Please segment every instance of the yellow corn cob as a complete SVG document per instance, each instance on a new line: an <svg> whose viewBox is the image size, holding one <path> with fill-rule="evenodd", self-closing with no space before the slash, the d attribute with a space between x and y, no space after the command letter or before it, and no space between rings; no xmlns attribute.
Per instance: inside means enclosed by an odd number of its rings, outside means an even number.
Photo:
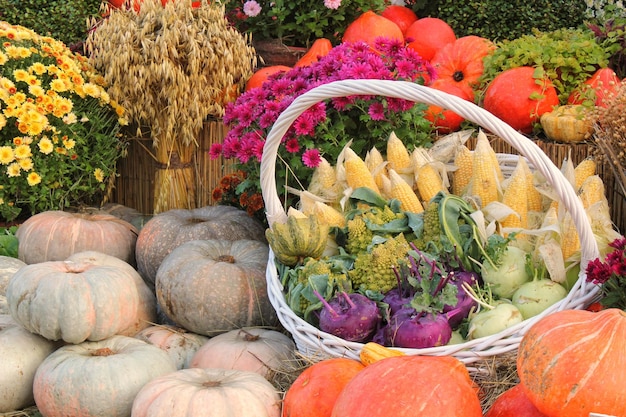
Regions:
<svg viewBox="0 0 626 417"><path fill-rule="evenodd" d="M379 193L380 191L373 176L362 159L350 148L346 148L344 157L345 177L348 187L355 189L361 187L367 187Z"/></svg>
<svg viewBox="0 0 626 417"><path fill-rule="evenodd" d="M529 169L527 176L528 190L527 196L528 202L528 210L536 212L543 212L543 197L534 184L535 177L532 171Z"/></svg>
<svg viewBox="0 0 626 417"><path fill-rule="evenodd" d="M599 175L591 175L584 180L580 187L579 196L585 208L589 207L596 203L606 199L604 185L603 181Z"/></svg>
<svg viewBox="0 0 626 417"><path fill-rule="evenodd" d="M390 168L394 169L397 173L404 174L411 169L411 158L409 153L403 142L398 138L394 132L392 132L389 137L387 144L387 152L386 159L389 164Z"/></svg>
<svg viewBox="0 0 626 417"><path fill-rule="evenodd" d="M454 165L457 167L453 174L452 193L456 195L461 196L470 182L472 174L472 152L465 146L461 146L454 158Z"/></svg>
<svg viewBox="0 0 626 417"><path fill-rule="evenodd" d="M419 213L423 212L423 207L418 197L410 186L395 170L391 169L388 172L390 183L389 198L394 198L400 201L401 205L401 209L408 212Z"/></svg>
<svg viewBox="0 0 626 417"><path fill-rule="evenodd" d="M499 183L498 172L501 171L499 166L492 155L494 152L486 136L480 132L477 137L476 147L473 153L472 164L472 179L470 183L470 194L479 198L481 207L483 207L492 202L498 200L498 195Z"/></svg>
<svg viewBox="0 0 626 417"><path fill-rule="evenodd" d="M310 185L308 191L316 195L333 200L336 198L339 193L339 188L337 182L337 177L335 168L323 157L321 157L319 165L315 169L311 177Z"/></svg>
<svg viewBox="0 0 626 417"><path fill-rule="evenodd" d="M336 227L343 228L346 224L346 220L344 215L338 210L331 206L319 201L315 201L313 208L313 214L318 217L322 224L327 224L332 227Z"/></svg>
<svg viewBox="0 0 626 417"><path fill-rule="evenodd" d="M372 174L379 189L383 190L383 182L382 178L385 172L385 168L386 164L382 155L379 150L374 146L366 155L365 159L365 163L371 174Z"/></svg>
<svg viewBox="0 0 626 417"><path fill-rule="evenodd" d="M420 197L423 202L429 202L439 191L447 191L443 184L443 180L441 176L431 163L427 163L418 168L415 175L416 181L416 187Z"/></svg>
<svg viewBox="0 0 626 417"><path fill-rule="evenodd" d="M566 212L563 218L561 225L561 248L564 260L567 261L573 255L580 250L581 247L578 233L576 229L574 221L569 212Z"/></svg>
<svg viewBox="0 0 626 417"><path fill-rule="evenodd" d="M362 348L360 354L360 360L363 365L367 366L382 359L388 358L389 357L402 356L405 354L401 351L385 347L375 342L367 342Z"/></svg>
<svg viewBox="0 0 626 417"><path fill-rule="evenodd" d="M590 158L586 158L578 164L576 166L574 169L574 184L576 191L580 188L585 180L596 173L597 164L594 159Z"/></svg>
<svg viewBox="0 0 626 417"><path fill-rule="evenodd" d="M481 129L477 135L477 146L479 141L489 145L488 148L485 145L485 149L489 150L488 154L492 161L495 171L496 171L498 180L501 182L504 178L496 153L492 147L487 137Z"/></svg>
<svg viewBox="0 0 626 417"><path fill-rule="evenodd" d="M519 158L517 165L512 173L507 186L503 194L502 203L511 208L517 214L511 214L501 221L502 227L527 228L528 226L528 179L531 172L524 158Z"/></svg>

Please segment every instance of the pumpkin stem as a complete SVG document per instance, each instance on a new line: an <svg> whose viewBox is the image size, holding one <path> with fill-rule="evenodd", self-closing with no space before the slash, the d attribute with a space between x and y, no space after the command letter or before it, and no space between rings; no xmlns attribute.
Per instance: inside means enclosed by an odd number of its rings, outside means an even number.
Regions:
<svg viewBox="0 0 626 417"><path fill-rule="evenodd" d="M464 79L464 75L462 71L455 71L452 76L453 80L457 82L459 82L463 80Z"/></svg>
<svg viewBox="0 0 626 417"><path fill-rule="evenodd" d="M251 333L244 329L240 329L240 333L243 333L243 337L246 342L251 342L256 341L260 339L260 337L259 335L255 335Z"/></svg>
<svg viewBox="0 0 626 417"><path fill-rule="evenodd" d="M114 354L114 351L107 347L103 348L99 348L92 352L92 356L110 356Z"/></svg>
<svg viewBox="0 0 626 417"><path fill-rule="evenodd" d="M222 262L234 264L235 262L235 258L231 255L220 255L217 259L218 262Z"/></svg>
<svg viewBox="0 0 626 417"><path fill-rule="evenodd" d="M204 387L217 387L221 385L221 383L222 382L209 380L202 383L203 388Z"/></svg>

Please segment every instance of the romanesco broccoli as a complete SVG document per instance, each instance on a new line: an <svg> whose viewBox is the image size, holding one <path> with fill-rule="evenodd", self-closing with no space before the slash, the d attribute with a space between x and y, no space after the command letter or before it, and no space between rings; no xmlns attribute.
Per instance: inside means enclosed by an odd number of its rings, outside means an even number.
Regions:
<svg viewBox="0 0 626 417"><path fill-rule="evenodd" d="M347 225L347 236L345 248L349 253L354 254L367 250L367 247L371 244L374 233L368 228L366 223L362 216L356 216L352 219L348 220Z"/></svg>
<svg viewBox="0 0 626 417"><path fill-rule="evenodd" d="M420 250L429 252L433 249L432 244L438 252L442 247L442 241L441 243L442 232L439 211L439 203L435 201L432 201L427 204L423 213L423 231L421 235L418 239L413 241L414 245Z"/></svg>
<svg viewBox="0 0 626 417"><path fill-rule="evenodd" d="M372 247L371 251L358 253L354 263L354 268L348 272L349 277L352 281L353 287L362 291L370 290L373 291L386 292L397 286L397 279L393 269L394 266L399 266L400 262L407 257L410 247L403 233L399 234L394 237L390 237L383 242Z"/></svg>

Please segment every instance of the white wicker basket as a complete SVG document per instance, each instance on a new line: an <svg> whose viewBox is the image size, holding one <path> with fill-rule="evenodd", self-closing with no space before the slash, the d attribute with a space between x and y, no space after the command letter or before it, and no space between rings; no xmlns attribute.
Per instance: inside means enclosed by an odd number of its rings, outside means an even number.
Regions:
<svg viewBox="0 0 626 417"><path fill-rule="evenodd" d="M451 355L468 364L484 358L516 350L524 333L538 320L546 315L559 310L585 308L597 297L598 287L586 282L584 268L589 261L598 257L599 251L587 215L574 189L565 178L562 173L536 144L487 111L472 103L449 94L410 82L381 80L343 80L319 86L298 97L278 118L267 137L262 156L261 171L261 186L269 224L286 218L286 211L279 198L275 181L275 167L278 149L284 134L299 115L315 104L330 98L354 95L374 95L399 98L448 108L492 133L497 135L518 150L551 184L575 222L581 242L582 267L578 280L566 298L551 307L540 315L529 319L498 334L469 341L461 344L423 349L399 349L408 354L433 355ZM321 331L295 314L286 303L282 287L271 251L266 274L270 300L282 324L292 335L299 351L309 357L348 357L357 359L363 344L350 342ZM519 156L504 154L500 162L508 162L509 166Z"/></svg>

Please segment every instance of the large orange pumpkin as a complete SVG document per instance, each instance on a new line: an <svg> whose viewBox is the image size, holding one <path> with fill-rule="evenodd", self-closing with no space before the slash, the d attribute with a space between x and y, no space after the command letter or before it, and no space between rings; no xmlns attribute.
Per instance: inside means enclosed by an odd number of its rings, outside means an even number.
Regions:
<svg viewBox="0 0 626 417"><path fill-rule="evenodd" d="M418 17L412 9L403 5L390 4L381 12L381 16L382 16L392 21L398 25L403 33L403 35L414 21L418 20Z"/></svg>
<svg viewBox="0 0 626 417"><path fill-rule="evenodd" d="M497 48L495 44L488 39L473 35L469 35L457 39L453 42L446 45L437 51L431 60L431 64L436 70L438 79L449 80L457 84L461 87L473 93L474 89L483 73L484 69L483 59Z"/></svg>
<svg viewBox="0 0 626 417"><path fill-rule="evenodd" d="M424 118L430 121L437 132L441 134L447 134L458 130L465 119L461 116L451 110L434 105L430 105L424 113ZM449 79L436 79L429 87L441 91L454 95L469 101L473 101L473 92L463 87L457 83Z"/></svg>
<svg viewBox="0 0 626 417"><path fill-rule="evenodd" d="M545 414L541 413L527 397L521 384L516 384L497 397L485 415L485 417L546 417Z"/></svg>
<svg viewBox="0 0 626 417"><path fill-rule="evenodd" d="M515 129L525 133L531 133L533 129L533 124L539 121L541 115L551 110L559 104L557 92L551 81L547 78L542 78L535 75L535 67L523 66L506 70L498 74L491 82L485 92L483 107Z"/></svg>
<svg viewBox="0 0 626 417"><path fill-rule="evenodd" d="M528 398L546 416L588 417L592 413L604 414L614 416L626 416L626 392L624 388L624 371L626 367L626 356L624 352L626 344L626 312L618 309L608 309L596 313L583 310L566 310L554 313L543 318L530 328L521 341L518 352L517 367L520 381Z"/></svg>
<svg viewBox="0 0 626 417"><path fill-rule="evenodd" d="M283 403L282 417L329 417L339 394L350 380L366 367L361 362L347 358L333 358L320 361L306 368L296 379L286 392Z"/></svg>
<svg viewBox="0 0 626 417"><path fill-rule="evenodd" d="M386 358L370 364L349 381L338 397L332 412L332 417L464 417L482 417L482 411L477 391L464 364L452 356L427 356L407 355Z"/></svg>
<svg viewBox="0 0 626 417"><path fill-rule="evenodd" d="M584 82L582 86L571 93L568 99L568 104L581 104L587 100L591 100L597 106L606 108L610 99L620 88L621 82L616 73L611 68L601 68L594 73L589 79Z"/></svg>
<svg viewBox="0 0 626 417"><path fill-rule="evenodd" d="M402 31L398 25L392 21L382 16L377 14L370 10L362 14L351 23L347 27L342 38L342 42L356 42L361 41L365 42L373 48L376 40L381 37L397 40L403 42L404 38Z"/></svg>
<svg viewBox="0 0 626 417"><path fill-rule="evenodd" d="M409 41L408 46L416 51L424 59L429 61L434 57L435 53L446 45L452 43L456 40L456 35L448 23L441 19L432 17L428 17L419 19L412 23L405 33L405 38Z"/></svg>

